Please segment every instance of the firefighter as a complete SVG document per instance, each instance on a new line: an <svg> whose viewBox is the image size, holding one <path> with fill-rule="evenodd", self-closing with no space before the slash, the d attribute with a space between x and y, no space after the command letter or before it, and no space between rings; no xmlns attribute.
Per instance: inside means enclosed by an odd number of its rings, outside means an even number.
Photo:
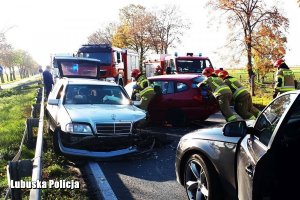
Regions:
<svg viewBox="0 0 300 200"><path fill-rule="evenodd" d="M215 74L213 68L209 67L208 67L203 70L202 74L207 77L207 79L197 85L203 89L207 88L208 86L209 90L217 100L221 111L227 122L237 121L237 116L233 113L230 107L230 103L232 98L232 93L230 89L224 82L224 81Z"/></svg>
<svg viewBox="0 0 300 200"><path fill-rule="evenodd" d="M136 83L133 87L133 91L131 97L132 100L141 100L137 98L137 94L143 89L139 86L141 85L137 83L139 82L137 81L140 76L141 78L141 73L139 69L133 69L131 75L131 76L134 82L135 80L136 82Z"/></svg>
<svg viewBox="0 0 300 200"><path fill-rule="evenodd" d="M289 69L289 68L283 59L279 59L274 63L274 67L278 68L277 69L277 71L275 75L275 81L276 81L275 85L273 98L277 97L276 96L285 92L295 90L297 87L297 82L295 79L295 77L293 71Z"/></svg>
<svg viewBox="0 0 300 200"><path fill-rule="evenodd" d="M255 120L258 116L260 111L255 107L254 107L252 103L252 99L250 94L247 90L247 89L243 87L241 83L235 78L229 75L230 74L226 71L224 70L219 72L218 76L222 78L224 81L226 85L228 85L231 90L233 94L234 106L236 113L244 119L246 119Z"/></svg>
<svg viewBox="0 0 300 200"><path fill-rule="evenodd" d="M142 87L141 85L142 89L139 93L140 99L140 103L139 107L144 110L148 111L148 106L153 97L156 95L156 92L155 92L153 87L152 87L147 79L146 80L148 81L144 81Z"/></svg>

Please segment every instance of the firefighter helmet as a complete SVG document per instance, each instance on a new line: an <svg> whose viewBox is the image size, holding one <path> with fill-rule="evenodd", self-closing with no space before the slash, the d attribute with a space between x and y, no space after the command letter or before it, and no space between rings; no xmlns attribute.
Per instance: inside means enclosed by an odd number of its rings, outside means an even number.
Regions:
<svg viewBox="0 0 300 200"><path fill-rule="evenodd" d="M281 64L285 62L284 59L279 59L274 62L274 67L279 68Z"/></svg>
<svg viewBox="0 0 300 200"><path fill-rule="evenodd" d="M131 77L132 77L136 79L140 73L140 70L138 69L133 69L131 73Z"/></svg>
<svg viewBox="0 0 300 200"><path fill-rule="evenodd" d="M219 68L219 69L214 70L214 72L217 76L221 71L225 70L223 68Z"/></svg>
<svg viewBox="0 0 300 200"><path fill-rule="evenodd" d="M202 75L209 77L210 76L214 73L214 69L210 67L205 68L202 72Z"/></svg>
<svg viewBox="0 0 300 200"><path fill-rule="evenodd" d="M225 70L221 70L223 71L220 71L217 75L221 78L223 79L227 77L228 75L229 77L229 73Z"/></svg>

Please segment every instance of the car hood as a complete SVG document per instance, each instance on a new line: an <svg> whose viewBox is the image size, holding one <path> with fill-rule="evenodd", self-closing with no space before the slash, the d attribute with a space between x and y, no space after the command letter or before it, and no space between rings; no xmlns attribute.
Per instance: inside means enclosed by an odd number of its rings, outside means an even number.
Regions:
<svg viewBox="0 0 300 200"><path fill-rule="evenodd" d="M65 108L73 122L87 122L91 123L92 122L96 123L119 122L125 121L128 122L134 122L142 119L146 117L145 111L142 110L134 106L130 105L111 105L105 104L106 105L101 104L89 105L84 104L86 105L65 105Z"/></svg>
<svg viewBox="0 0 300 200"><path fill-rule="evenodd" d="M223 133L223 127L212 127L214 128L210 128L200 129L196 130L182 137L183 140L188 139L200 139L205 140L218 141L230 143L238 143L241 137L234 137L224 136ZM255 120L246 120L246 123L248 127L253 127L255 123Z"/></svg>
<svg viewBox="0 0 300 200"><path fill-rule="evenodd" d="M192 132L182 137L182 140L191 139L197 139L214 141L218 141L232 143L236 143L239 141L240 137L232 137L224 136L223 133L223 127L217 127L219 128L214 128L200 129Z"/></svg>

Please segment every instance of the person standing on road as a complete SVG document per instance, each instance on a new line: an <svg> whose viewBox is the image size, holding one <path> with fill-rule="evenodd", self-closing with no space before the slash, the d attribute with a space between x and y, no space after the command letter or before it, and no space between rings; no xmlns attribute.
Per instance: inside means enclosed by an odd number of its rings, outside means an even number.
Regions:
<svg viewBox="0 0 300 200"><path fill-rule="evenodd" d="M230 103L232 98L232 93L229 87L224 83L222 79L217 76L214 72L213 68L209 67L208 67L203 70L202 75L206 76L208 78L202 82L198 84L198 87L200 87L203 89L207 89L207 86L209 90L217 100L222 114L225 118L227 122L237 121L237 116L233 113L230 107Z"/></svg>
<svg viewBox="0 0 300 200"><path fill-rule="evenodd" d="M251 96L247 89L243 87L241 83L235 78L229 75L229 73L225 70L219 72L218 76L223 79L225 84L228 85L231 90L233 94L234 106L236 113L244 119L246 119L255 120L258 116L260 111L255 107L253 105Z"/></svg>
<svg viewBox="0 0 300 200"><path fill-rule="evenodd" d="M274 65L277 69L277 71L275 75L275 81L276 81L275 85L273 98L274 98L278 95L288 91L292 91L296 89L297 87L297 82L295 79L295 77L293 71L289 69L289 68L283 59L278 59L274 64Z"/></svg>
<svg viewBox="0 0 300 200"><path fill-rule="evenodd" d="M49 94L51 91L54 84L53 77L51 72L51 68L48 64L46 67L46 69L43 73L43 80L45 88L46 94L46 99L48 98Z"/></svg>

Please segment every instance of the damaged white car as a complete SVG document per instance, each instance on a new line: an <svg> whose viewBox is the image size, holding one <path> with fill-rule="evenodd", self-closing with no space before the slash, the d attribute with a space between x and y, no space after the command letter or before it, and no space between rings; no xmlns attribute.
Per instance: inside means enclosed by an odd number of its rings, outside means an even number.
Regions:
<svg viewBox="0 0 300 200"><path fill-rule="evenodd" d="M109 158L144 152L153 147L147 135L143 134L139 130L145 123L147 113L133 105L125 90L117 84L90 78L82 78L69 76L58 79L48 98L47 111L49 126L49 130L53 132L54 140L54 150L65 155L96 158ZM59 63L60 68L70 64L70 70L83 68L88 62L78 63L76 59L72 59ZM89 63L89 71L91 71L93 65ZM98 63L94 63L95 67Z"/></svg>

